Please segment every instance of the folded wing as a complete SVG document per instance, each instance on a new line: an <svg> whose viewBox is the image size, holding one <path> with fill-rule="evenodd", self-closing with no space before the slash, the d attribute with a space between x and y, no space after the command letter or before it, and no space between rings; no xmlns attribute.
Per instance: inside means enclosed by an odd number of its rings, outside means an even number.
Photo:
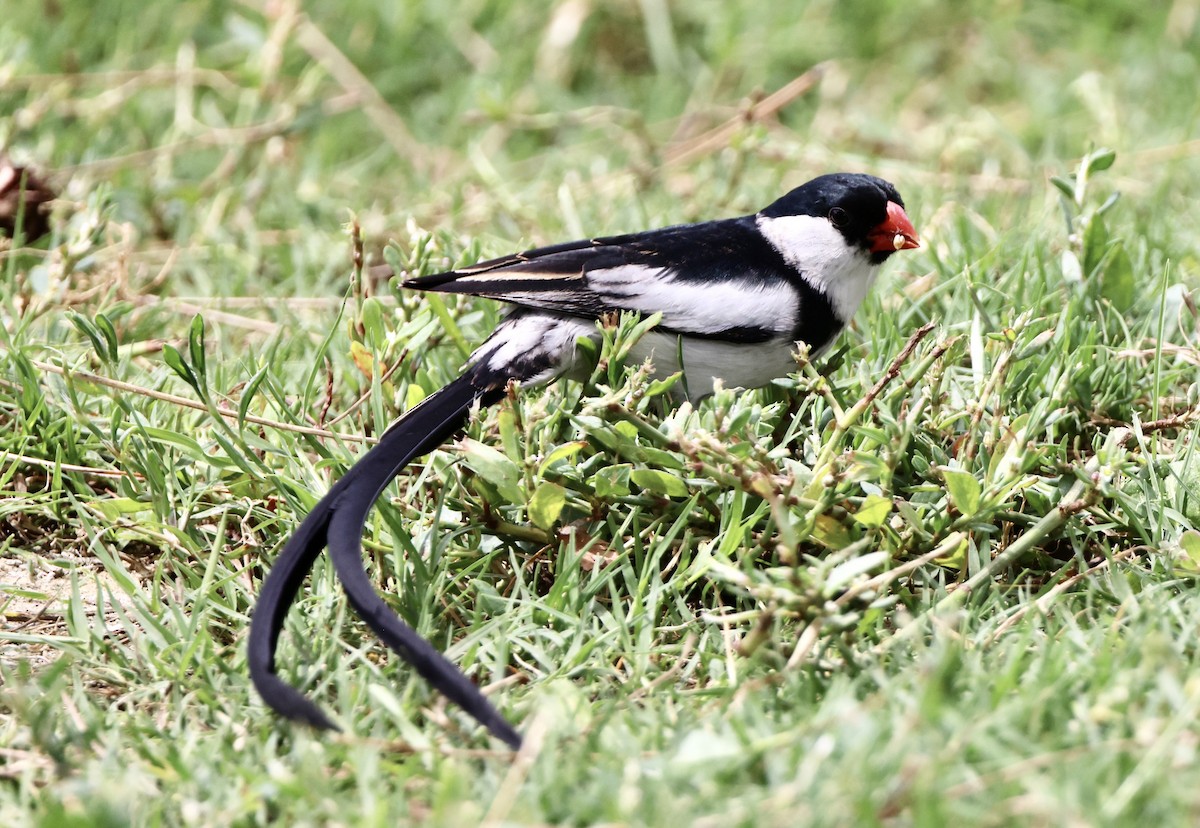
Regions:
<svg viewBox="0 0 1200 828"><path fill-rule="evenodd" d="M778 253L765 242L749 217L691 225L683 225L643 233L584 240L536 249L444 273L407 279L404 287L488 297L523 306L589 318L613 312L663 313L662 331L741 342L760 342L789 335L795 324L799 301L798 290Z"/></svg>

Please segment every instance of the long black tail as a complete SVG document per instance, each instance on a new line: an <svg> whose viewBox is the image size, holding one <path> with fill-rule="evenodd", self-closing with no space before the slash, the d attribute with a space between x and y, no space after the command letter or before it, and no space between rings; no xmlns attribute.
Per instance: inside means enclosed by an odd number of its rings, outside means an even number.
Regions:
<svg viewBox="0 0 1200 828"><path fill-rule="evenodd" d="M274 655L283 623L303 581L326 543L351 605L387 644L409 662L433 687L458 704L497 737L516 750L522 738L462 672L393 613L375 592L363 565L360 536L369 511L384 488L412 459L433 450L464 425L473 404L491 405L502 397L504 391L494 384L480 382L480 372L470 369L461 377L442 388L404 416L331 489L306 518L278 558L264 584L251 623L248 658L252 682L268 705L285 717L325 729L337 729L320 708L276 675Z"/></svg>

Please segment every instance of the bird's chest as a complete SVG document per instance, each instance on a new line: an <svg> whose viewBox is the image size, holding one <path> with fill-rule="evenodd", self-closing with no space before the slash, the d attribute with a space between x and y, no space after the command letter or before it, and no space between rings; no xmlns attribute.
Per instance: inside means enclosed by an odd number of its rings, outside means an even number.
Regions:
<svg viewBox="0 0 1200 828"><path fill-rule="evenodd" d="M661 378L683 370L686 378L688 397L695 401L711 394L717 378L727 387L755 388L765 385L775 379L785 377L797 369L794 354L797 348L791 340L775 339L760 343L735 343L709 338L689 337L651 331L635 345L630 354L630 365L648 359L653 363L655 376Z"/></svg>

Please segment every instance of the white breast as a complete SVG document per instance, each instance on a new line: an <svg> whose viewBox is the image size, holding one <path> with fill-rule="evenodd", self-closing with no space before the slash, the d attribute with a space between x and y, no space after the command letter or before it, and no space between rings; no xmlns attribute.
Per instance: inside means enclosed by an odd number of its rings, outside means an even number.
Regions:
<svg viewBox="0 0 1200 828"><path fill-rule="evenodd" d="M688 398L697 401L711 394L717 378L727 387L756 388L796 371L795 344L783 338L761 343L732 343L710 338L685 337L651 330L631 349L627 364L636 366L648 359L653 363L655 378L665 378L683 369L686 375ZM527 388L536 386L563 375L574 376L579 356L574 343L581 337L600 339L594 321L562 315L527 311L510 316L473 355L471 361L485 360L489 370L500 377L519 377Z"/></svg>
<svg viewBox="0 0 1200 828"><path fill-rule="evenodd" d="M787 340L775 340L765 343L748 344L723 342L715 339L683 338L651 330L631 350L629 363L635 365L648 358L653 363L655 377L662 378L684 369L686 378L688 397L694 402L713 393L714 379L721 379L726 387L756 388L796 371L795 345ZM679 358L682 350L682 366Z"/></svg>

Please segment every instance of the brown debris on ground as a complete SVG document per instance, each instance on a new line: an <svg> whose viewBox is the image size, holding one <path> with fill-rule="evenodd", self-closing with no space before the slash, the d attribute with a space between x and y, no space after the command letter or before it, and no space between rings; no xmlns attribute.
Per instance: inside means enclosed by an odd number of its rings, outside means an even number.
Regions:
<svg viewBox="0 0 1200 828"><path fill-rule="evenodd" d="M0 232L11 239L15 237L19 217L23 236L26 243L38 240L49 232L49 203L58 196L43 179L27 167L14 165L5 155L0 155Z"/></svg>

